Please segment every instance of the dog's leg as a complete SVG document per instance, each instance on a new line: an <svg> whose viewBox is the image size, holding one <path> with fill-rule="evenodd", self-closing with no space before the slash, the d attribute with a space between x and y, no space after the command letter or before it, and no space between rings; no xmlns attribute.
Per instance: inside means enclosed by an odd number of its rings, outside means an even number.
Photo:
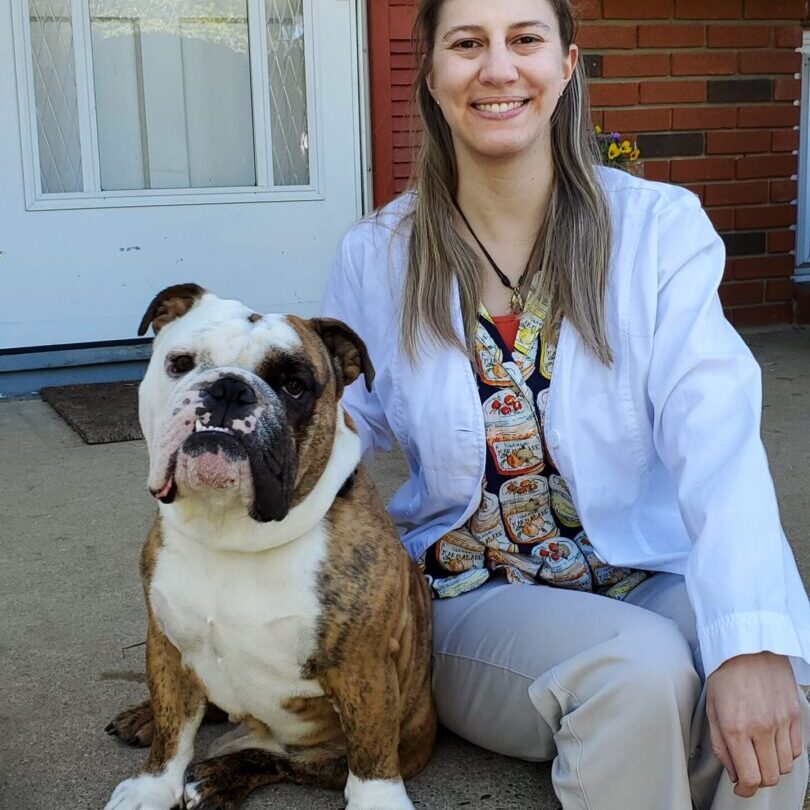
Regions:
<svg viewBox="0 0 810 810"><path fill-rule="evenodd" d="M170 810L182 801L185 771L193 756L194 740L205 710L205 694L197 678L183 666L178 651L157 627L150 610L147 644L147 669L153 714L153 736L148 757L140 774L119 784L104 810Z"/></svg>
<svg viewBox="0 0 810 810"><path fill-rule="evenodd" d="M112 719L105 728L106 732L112 736L117 736L123 743L136 747L149 747L152 741L153 731L153 715L151 699L147 699L141 703L123 710ZM208 704L203 719L203 723L225 723L228 719L227 714L221 709L213 704Z"/></svg>
<svg viewBox="0 0 810 810"><path fill-rule="evenodd" d="M400 741L400 716L398 676L393 659L387 655L381 663L365 659L360 662L343 663L339 671L329 671L324 677L327 693L333 701L340 716L347 743L347 756L349 771L345 792L347 803L346 810L414 810L401 777L398 753Z"/></svg>
<svg viewBox="0 0 810 810"><path fill-rule="evenodd" d="M186 773L186 783L184 791L184 807L188 810L238 810L249 794L258 787L282 781L290 776L285 761L276 754L256 749L247 749L205 760L190 767Z"/></svg>
<svg viewBox="0 0 810 810"><path fill-rule="evenodd" d="M251 792L259 787L285 781L337 790L345 785L348 772L345 756L330 748L298 751L294 758L287 754L255 748L247 748L227 755L214 757L192 765L187 771L184 798L186 810L238 810Z"/></svg>

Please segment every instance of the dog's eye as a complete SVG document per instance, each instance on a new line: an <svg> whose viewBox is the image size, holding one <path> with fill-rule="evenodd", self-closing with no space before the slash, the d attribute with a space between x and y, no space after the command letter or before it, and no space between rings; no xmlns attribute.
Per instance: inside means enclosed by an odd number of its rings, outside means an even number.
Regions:
<svg viewBox="0 0 810 810"><path fill-rule="evenodd" d="M304 392L304 386L298 379L291 379L282 386L282 390L294 399L298 399Z"/></svg>
<svg viewBox="0 0 810 810"><path fill-rule="evenodd" d="M167 371L172 376L181 376L192 370L195 366L195 360L193 356L188 354L182 354L168 358L167 363Z"/></svg>

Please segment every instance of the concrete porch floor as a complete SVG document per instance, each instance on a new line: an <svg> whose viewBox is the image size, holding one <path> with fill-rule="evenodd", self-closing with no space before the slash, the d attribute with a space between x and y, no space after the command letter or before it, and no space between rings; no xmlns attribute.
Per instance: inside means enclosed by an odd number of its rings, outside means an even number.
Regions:
<svg viewBox="0 0 810 810"><path fill-rule="evenodd" d="M0 807L16 810L102 808L115 785L138 767L145 752L127 747L104 734L104 725L119 710L144 698L143 648L123 649L144 640L144 610L137 570L137 556L155 508L145 490L146 454L143 441L89 447L39 399L0 402L0 679L6 696L0 711ZM792 542L806 584L810 575L810 475L810 331L792 330L746 336L763 368L765 395L763 431L780 500L785 529ZM484 752L444 732L429 768L410 783L410 794L418 808L468 808L559 808L549 780L549 766L509 760ZM341 795L282 784L255 793L247 808L332 810L343 807ZM402 476L401 459L395 456L378 459L372 472L385 496L389 496ZM197 750L203 752L215 729L205 728Z"/></svg>

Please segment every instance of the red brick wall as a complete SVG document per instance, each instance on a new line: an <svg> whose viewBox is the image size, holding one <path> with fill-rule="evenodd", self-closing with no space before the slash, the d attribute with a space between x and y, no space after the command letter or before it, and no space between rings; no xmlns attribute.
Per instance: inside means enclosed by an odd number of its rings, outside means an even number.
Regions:
<svg viewBox="0 0 810 810"><path fill-rule="evenodd" d="M801 24L809 12L804 0L578 0L582 22L579 39L590 78L595 123L638 140L646 177L685 185L699 195L727 247L728 259L721 297L730 320L739 327L794 322L796 304L793 281L798 160L797 156L801 58L794 50L801 45ZM414 68L409 39L415 0L370 0L375 190L378 205L406 187L411 169L411 141L408 98Z"/></svg>

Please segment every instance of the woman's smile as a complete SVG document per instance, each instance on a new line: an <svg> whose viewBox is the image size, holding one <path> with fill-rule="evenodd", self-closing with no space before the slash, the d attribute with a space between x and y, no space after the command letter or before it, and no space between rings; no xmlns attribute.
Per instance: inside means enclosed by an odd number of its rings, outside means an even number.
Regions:
<svg viewBox="0 0 810 810"><path fill-rule="evenodd" d="M472 108L483 117L493 120L504 120L514 118L521 114L531 101L527 98L519 99L507 98L509 99L500 99L476 101L471 104Z"/></svg>

